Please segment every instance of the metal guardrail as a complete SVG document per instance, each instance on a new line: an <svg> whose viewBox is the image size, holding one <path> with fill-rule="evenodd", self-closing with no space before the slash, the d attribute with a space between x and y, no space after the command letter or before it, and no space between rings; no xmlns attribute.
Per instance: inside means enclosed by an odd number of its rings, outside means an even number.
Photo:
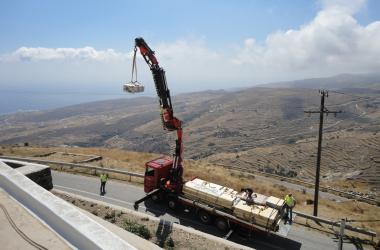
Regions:
<svg viewBox="0 0 380 250"><path fill-rule="evenodd" d="M309 219L326 224L339 227L341 223L323 218L310 215L301 212L295 211L294 212L294 213L301 217L308 219ZM350 226L352 225L345 224L345 230L348 230L366 235L368 236L375 237L377 236L376 232L357 227Z"/></svg>
<svg viewBox="0 0 380 250"><path fill-rule="evenodd" d="M137 173L125 171L123 170L109 168L105 168L94 166L82 164L69 163L56 161L44 160L40 160L28 158L15 157L7 156L0 156L0 159L4 159L21 161L25 161L43 164L50 164L61 165L65 166L82 168L100 171L105 172L121 174L128 175L130 176L143 178L144 174Z"/></svg>

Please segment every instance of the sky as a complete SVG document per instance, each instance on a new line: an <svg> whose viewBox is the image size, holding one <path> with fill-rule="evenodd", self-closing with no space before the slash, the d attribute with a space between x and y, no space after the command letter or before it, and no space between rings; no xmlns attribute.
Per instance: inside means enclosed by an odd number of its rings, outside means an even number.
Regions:
<svg viewBox="0 0 380 250"><path fill-rule="evenodd" d="M143 37L156 54L161 66L165 69L169 87L173 93L211 89L227 89L245 87L270 82L329 76L345 73L364 73L377 72L380 67L380 0L295 0L291 1L273 0L262 1L256 0L175 0L137 1L119 0L111 1L85 0L81 1L69 0L63 1L37 0L33 1L1 0L0 5L0 91L7 93L27 91L42 93L91 93L95 95L121 94L122 84L131 80L131 61L135 37ZM148 94L155 90L148 66L138 55L138 78L146 87Z"/></svg>

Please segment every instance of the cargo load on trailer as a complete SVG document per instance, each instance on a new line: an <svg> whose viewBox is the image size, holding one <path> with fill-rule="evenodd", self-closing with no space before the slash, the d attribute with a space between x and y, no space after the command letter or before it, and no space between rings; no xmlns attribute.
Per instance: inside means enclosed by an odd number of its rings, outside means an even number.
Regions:
<svg viewBox="0 0 380 250"><path fill-rule="evenodd" d="M253 197L256 197L251 201L247 201L247 194L244 192L238 192L230 188L196 178L183 184L183 196L186 198L205 203L230 212L235 216L246 221L266 228L270 225L276 224L281 218L280 208L284 205L284 200L271 196L270 197L257 193L253 193Z"/></svg>
<svg viewBox="0 0 380 250"><path fill-rule="evenodd" d="M183 186L183 193L185 197L197 200L202 200L214 205L215 206L225 208L232 209L234 202L236 199L238 192L230 188L221 186L217 184L211 183L197 178L186 182Z"/></svg>

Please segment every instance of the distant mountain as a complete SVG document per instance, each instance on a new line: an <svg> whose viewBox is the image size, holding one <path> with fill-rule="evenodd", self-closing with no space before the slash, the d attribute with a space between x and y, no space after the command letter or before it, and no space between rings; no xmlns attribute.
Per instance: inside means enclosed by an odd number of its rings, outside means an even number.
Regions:
<svg viewBox="0 0 380 250"><path fill-rule="evenodd" d="M369 89L374 89L378 91L380 90L380 74L341 74L336 76L320 78L315 78L299 80L280 82L271 83L259 85L263 87L280 88L295 88L330 89L346 89L348 90L354 88L356 93L360 88Z"/></svg>

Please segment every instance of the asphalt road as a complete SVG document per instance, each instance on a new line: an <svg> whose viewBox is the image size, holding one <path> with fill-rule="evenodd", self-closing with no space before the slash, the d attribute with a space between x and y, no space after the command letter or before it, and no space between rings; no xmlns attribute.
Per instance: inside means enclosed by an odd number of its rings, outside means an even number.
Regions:
<svg viewBox="0 0 380 250"><path fill-rule="evenodd" d="M105 202L132 209L134 201L144 196L143 188L138 186L123 182L108 180L106 187L107 192L105 196L99 196L100 183L98 178L52 171L54 188ZM257 249L303 249L318 250L337 249L337 239L329 237L321 233L308 231L303 226L293 226L291 229L287 238L275 235L269 235L259 232L254 232L253 236L249 239L243 237L236 233L232 234L229 240ZM147 200L144 204L140 204L139 211L176 223L186 226L214 235L222 237L225 236L212 225L205 225L199 222L192 213L186 213L180 210L174 212L168 209L165 204L157 204ZM355 246L349 243L344 243L344 249L356 249Z"/></svg>

